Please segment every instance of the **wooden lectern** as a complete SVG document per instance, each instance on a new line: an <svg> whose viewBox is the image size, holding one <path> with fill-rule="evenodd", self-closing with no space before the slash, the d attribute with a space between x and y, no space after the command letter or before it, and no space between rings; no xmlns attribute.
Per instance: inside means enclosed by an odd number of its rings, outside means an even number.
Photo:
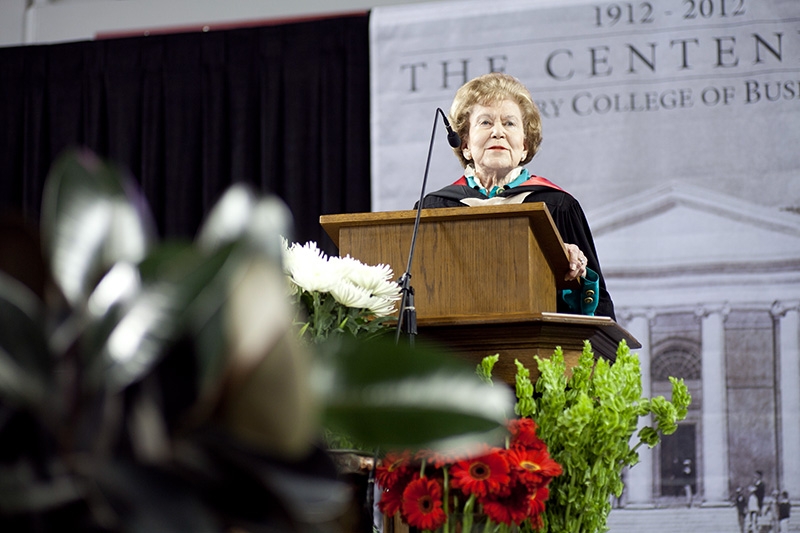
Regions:
<svg viewBox="0 0 800 533"><path fill-rule="evenodd" d="M411 274L420 340L431 339L446 346L477 364L485 356L500 353L500 359L494 368L493 375L513 385L517 359L530 368L532 380L539 374L532 356L550 357L557 345L562 347L568 367L576 364L585 340L591 341L595 354L613 361L619 341L625 339L632 349L642 345L610 318L556 313L558 290L569 288L578 289L578 283L562 281L569 268L568 257L562 240L544 203L521 204L422 210ZM398 277L406 271L416 212L404 211L321 216L320 222L339 249L340 256L348 255L368 264L389 264Z"/></svg>

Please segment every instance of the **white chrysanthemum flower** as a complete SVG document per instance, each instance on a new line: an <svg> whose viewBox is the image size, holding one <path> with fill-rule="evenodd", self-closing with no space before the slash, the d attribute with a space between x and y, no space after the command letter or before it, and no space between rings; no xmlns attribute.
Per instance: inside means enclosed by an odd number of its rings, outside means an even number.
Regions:
<svg viewBox="0 0 800 533"><path fill-rule="evenodd" d="M295 296L298 290L323 293L330 292L339 304L351 308L360 309L379 317L390 315L395 311L395 303L400 297L400 285L391 280L393 273L390 266L383 264L371 266L349 256L343 257L327 257L313 241L302 245L295 243L290 245L284 238L283 242L284 270L290 281L290 289Z"/></svg>
<svg viewBox="0 0 800 533"><path fill-rule="evenodd" d="M368 307L373 299L370 293L364 289L353 284L345 280L341 280L337 285L332 288L330 292L339 303L347 307L355 308L359 309Z"/></svg>
<svg viewBox="0 0 800 533"><path fill-rule="evenodd" d="M286 266L287 262L291 260L290 244L288 240L284 236L280 236L282 247L282 263L285 273L287 270Z"/></svg>
<svg viewBox="0 0 800 533"><path fill-rule="evenodd" d="M329 268L334 269L341 280L350 282L360 287L357 283L353 283L351 278L355 269L359 268L360 262L349 260L351 258L342 258L337 256L329 257Z"/></svg>
<svg viewBox="0 0 800 533"><path fill-rule="evenodd" d="M286 272L300 289L310 292L329 292L341 279L336 269L331 267L325 254L317 248L316 243L310 242L302 246L296 243L289 248L286 255L284 267Z"/></svg>
<svg viewBox="0 0 800 533"><path fill-rule="evenodd" d="M374 293L377 288L392 278L392 270L390 266L383 264L373 266L367 265L349 256L340 259L343 263L348 265L347 274L347 278L356 285Z"/></svg>
<svg viewBox="0 0 800 533"><path fill-rule="evenodd" d="M374 296L390 300L396 300L400 298L401 288L399 284L393 281L383 280L377 286L372 289L372 294Z"/></svg>
<svg viewBox="0 0 800 533"><path fill-rule="evenodd" d="M377 297L372 297L367 309L376 316L379 317L387 316L391 314L395 311L395 300Z"/></svg>
<svg viewBox="0 0 800 533"><path fill-rule="evenodd" d="M290 276L286 276L287 296L291 298L296 297L300 289Z"/></svg>
<svg viewBox="0 0 800 533"><path fill-rule="evenodd" d="M327 261L327 257L317 246L312 240L304 245L297 243L289 244L284 238L283 259L284 271L289 275L291 275L295 267L299 265L302 267L304 263L311 261L317 263L321 261Z"/></svg>

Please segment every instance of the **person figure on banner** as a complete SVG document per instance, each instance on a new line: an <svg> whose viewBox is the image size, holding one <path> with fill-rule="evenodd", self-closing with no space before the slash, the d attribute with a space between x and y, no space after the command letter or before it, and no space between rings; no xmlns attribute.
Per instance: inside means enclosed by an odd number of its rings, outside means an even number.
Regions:
<svg viewBox="0 0 800 533"><path fill-rule="evenodd" d="M742 487L737 487L735 491L734 500L734 504L737 510L737 515L740 531L740 533L745 533L745 526L748 508L748 498L743 491Z"/></svg>
<svg viewBox="0 0 800 533"><path fill-rule="evenodd" d="M756 470L754 476L753 485L755 488L755 493L758 503L759 514L763 513L763 505L766 492L766 487L763 482L763 472L760 470Z"/></svg>
<svg viewBox="0 0 800 533"><path fill-rule="evenodd" d="M760 514L757 495L756 494L756 487L753 485L749 485L748 490L747 510L748 516L748 533L758 533L758 519Z"/></svg>
<svg viewBox="0 0 800 533"><path fill-rule="evenodd" d="M772 495L765 497L762 506L759 521L760 532L772 532L776 531L777 521L777 500L776 502L777 492L774 499Z"/></svg>
<svg viewBox="0 0 800 533"><path fill-rule="evenodd" d="M791 509L791 503L787 491L782 491L779 497L777 504L778 511L777 515L779 530L782 533L788 533L789 529L789 521Z"/></svg>
<svg viewBox="0 0 800 533"><path fill-rule="evenodd" d="M581 291L563 290L558 303L558 312L615 317L613 302L606 288L589 225L578 201L568 193L545 178L532 175L524 166L532 160L542 141L541 117L529 91L519 80L507 74L489 73L467 82L457 91L449 112L450 122L462 143L453 149L465 170L463 176L452 184L425 196L422 201L422 208L436 208L541 202L545 203L566 246L570 264L567 280L580 279Z"/></svg>
<svg viewBox="0 0 800 533"><path fill-rule="evenodd" d="M682 469L681 473L684 486L684 491L686 498L687 507L692 508L693 499L692 478L693 476L692 463L691 459L686 458L682 463Z"/></svg>

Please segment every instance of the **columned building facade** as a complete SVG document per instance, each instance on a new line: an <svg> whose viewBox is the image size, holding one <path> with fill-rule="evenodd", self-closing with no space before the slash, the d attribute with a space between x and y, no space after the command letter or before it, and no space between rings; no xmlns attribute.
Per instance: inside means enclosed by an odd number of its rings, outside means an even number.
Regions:
<svg viewBox="0 0 800 533"><path fill-rule="evenodd" d="M616 307L618 322L643 344L638 352L642 371L643 396L671 395L670 376L685 379L693 398L689 413L676 432L654 449L640 450L640 463L627 471L624 505L645 507L687 503L687 485L695 505L728 505L737 486L746 489L760 470L768 491L785 489L794 501L800 500L800 214L760 207L734 198L683 184L671 184L624 200L589 216L604 273Z"/></svg>

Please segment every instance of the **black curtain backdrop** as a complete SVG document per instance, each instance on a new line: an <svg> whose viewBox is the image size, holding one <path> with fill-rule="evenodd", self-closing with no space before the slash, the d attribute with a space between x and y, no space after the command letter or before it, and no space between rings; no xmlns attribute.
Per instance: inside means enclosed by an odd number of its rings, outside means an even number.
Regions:
<svg viewBox="0 0 800 533"><path fill-rule="evenodd" d="M278 194L288 204L295 218L295 241L316 240L329 254L336 251L317 221L321 214L370 211L368 14L263 27L0 49L0 210L15 209L38 221L43 183L51 164L65 148L83 146L126 167L141 185L164 237L192 237L208 210L231 183L245 180L261 192Z"/></svg>

